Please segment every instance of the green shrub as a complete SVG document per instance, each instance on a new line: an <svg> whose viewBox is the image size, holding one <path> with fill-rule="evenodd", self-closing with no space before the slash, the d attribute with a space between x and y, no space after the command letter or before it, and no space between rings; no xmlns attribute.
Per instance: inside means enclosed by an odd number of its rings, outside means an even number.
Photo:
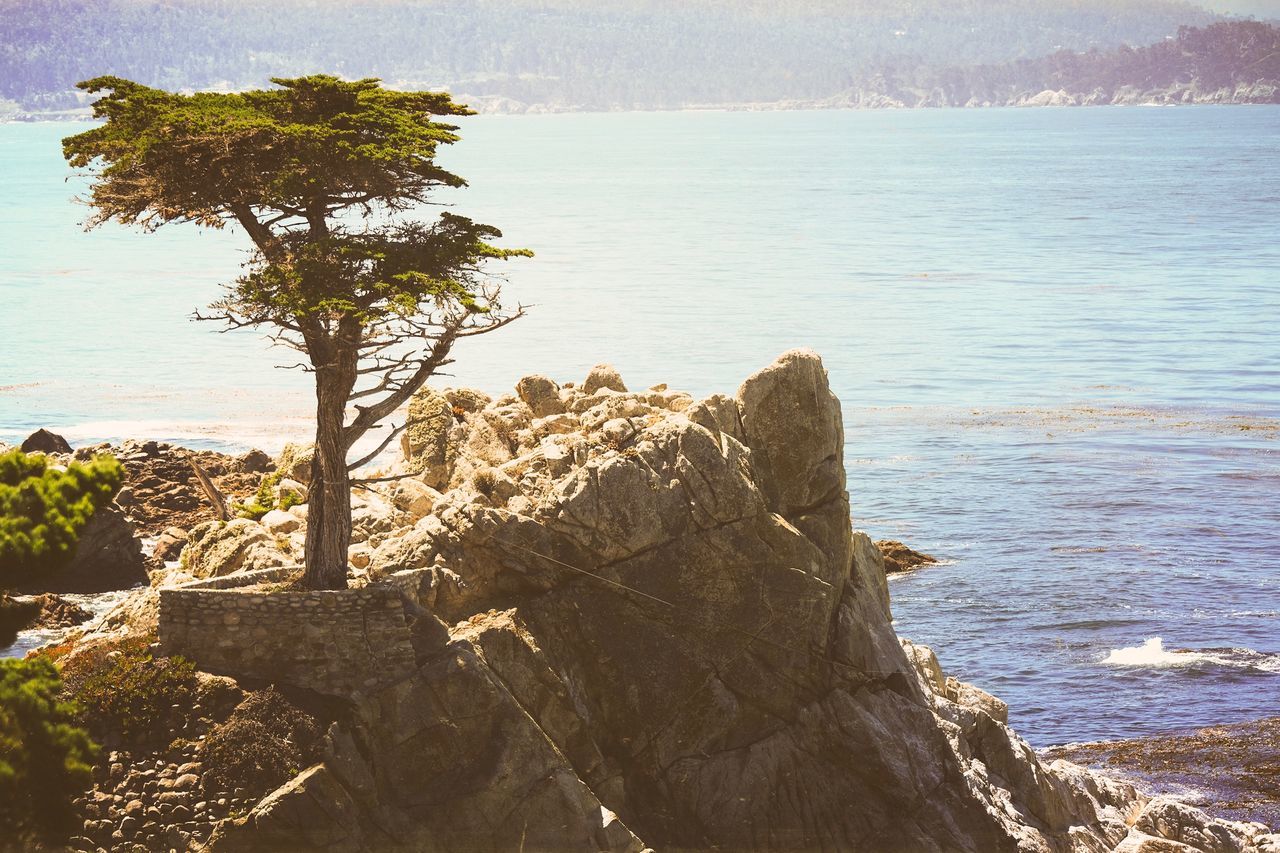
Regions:
<svg viewBox="0 0 1280 853"><path fill-rule="evenodd" d="M23 844L37 837L55 838L73 826L74 814L71 801L91 786L91 764L97 749L85 731L74 725L76 706L58 699L61 686L56 666L45 658L26 660L0 660L0 837Z"/></svg>
<svg viewBox="0 0 1280 853"><path fill-rule="evenodd" d="M124 482L125 472L120 463L110 456L100 456L87 463L71 463L65 471L53 469L44 455L13 450L0 455L0 586L18 582L38 573L57 569L71 558L80 533L97 509L109 503Z"/></svg>
<svg viewBox="0 0 1280 853"><path fill-rule="evenodd" d="M202 743L201 758L209 781L222 790L245 789L255 795L263 794L277 787L317 760L320 725L314 717L293 705L273 687L252 694L239 704L228 719L213 728Z"/></svg>
<svg viewBox="0 0 1280 853"><path fill-rule="evenodd" d="M128 741L144 741L158 735L172 740L172 733L186 726L199 684L194 664L182 657L155 658L149 648L155 636L146 636L109 644L76 656L64 665L63 676L71 693L81 706L84 720L95 733L116 735Z"/></svg>
<svg viewBox="0 0 1280 853"><path fill-rule="evenodd" d="M252 503L235 503L234 508L239 516L254 520L258 520L267 513L274 509L286 510L302 502L301 496L291 489L283 492L278 503L275 496L275 488L283 478L284 473L281 469L262 478Z"/></svg>

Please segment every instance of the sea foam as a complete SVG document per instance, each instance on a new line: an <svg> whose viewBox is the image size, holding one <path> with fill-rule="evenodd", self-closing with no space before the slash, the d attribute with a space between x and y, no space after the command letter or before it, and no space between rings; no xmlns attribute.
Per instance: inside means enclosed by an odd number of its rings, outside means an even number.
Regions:
<svg viewBox="0 0 1280 853"><path fill-rule="evenodd" d="M1280 673L1280 654L1269 654L1246 648L1164 649L1162 637L1151 637L1138 646L1114 649L1100 662L1108 665L1138 667L1177 667L1201 664L1252 669L1267 672Z"/></svg>

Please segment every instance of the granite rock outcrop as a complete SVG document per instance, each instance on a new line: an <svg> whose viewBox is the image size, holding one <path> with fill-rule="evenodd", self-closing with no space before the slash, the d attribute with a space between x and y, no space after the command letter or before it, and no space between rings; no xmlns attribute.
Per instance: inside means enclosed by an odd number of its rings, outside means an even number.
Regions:
<svg viewBox="0 0 1280 853"><path fill-rule="evenodd" d="M851 531L840 408L816 354L793 350L743 383L737 394L696 400L661 386L631 393L613 370L598 366L581 388L533 378L498 400L455 390L428 390L415 399L401 472L429 486L430 511L413 521L389 491L363 546L369 582L405 569L423 569L405 609L413 614L415 667L395 683L341 697L351 708L325 735L321 761L213 834L211 849L496 849L618 850L685 849L944 851L1270 850L1277 842L1262 825L1215 820L1064 761L1045 762L1008 727L1006 705L979 688L947 677L930 649L901 642L893 630L883 556L867 535Z"/></svg>

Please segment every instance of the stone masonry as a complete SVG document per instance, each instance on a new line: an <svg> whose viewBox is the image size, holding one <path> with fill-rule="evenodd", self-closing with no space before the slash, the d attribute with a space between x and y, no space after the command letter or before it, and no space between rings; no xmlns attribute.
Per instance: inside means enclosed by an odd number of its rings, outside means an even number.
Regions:
<svg viewBox="0 0 1280 853"><path fill-rule="evenodd" d="M159 639L163 653L191 658L204 671L240 678L256 679L310 689L328 695L350 696L365 693L410 674L416 666L405 608L405 597L412 598L421 571L401 572L380 584L358 589L314 591L266 591L249 587L278 580L296 571L294 566L194 582L160 591Z"/></svg>

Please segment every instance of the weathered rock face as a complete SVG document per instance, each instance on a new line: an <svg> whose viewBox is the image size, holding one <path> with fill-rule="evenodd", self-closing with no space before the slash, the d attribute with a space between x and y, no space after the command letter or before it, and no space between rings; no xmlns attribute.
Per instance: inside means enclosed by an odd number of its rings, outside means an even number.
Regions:
<svg viewBox="0 0 1280 853"><path fill-rule="evenodd" d="M354 710L330 730L324 760L219 833L212 849L272 849L284 843L326 849L828 849L893 851L1102 851L1140 837L1232 840L1238 850L1259 849L1262 828L1211 821L1198 812L1160 818L1133 789L1061 761L1047 766L1005 725L1007 707L985 692L947 677L929 649L901 644L892 629L883 557L868 536L850 531L840 408L816 354L794 350L746 381L736 396L695 401L661 387L628 393L620 378L598 367L586 387L560 389L557 413L542 382L523 382L524 394L469 408L451 404L442 483L447 489L410 529L380 535L367 568L372 575L425 566L414 628L418 667L410 677L372 693L349 696ZM410 443L410 467L428 445Z"/></svg>

